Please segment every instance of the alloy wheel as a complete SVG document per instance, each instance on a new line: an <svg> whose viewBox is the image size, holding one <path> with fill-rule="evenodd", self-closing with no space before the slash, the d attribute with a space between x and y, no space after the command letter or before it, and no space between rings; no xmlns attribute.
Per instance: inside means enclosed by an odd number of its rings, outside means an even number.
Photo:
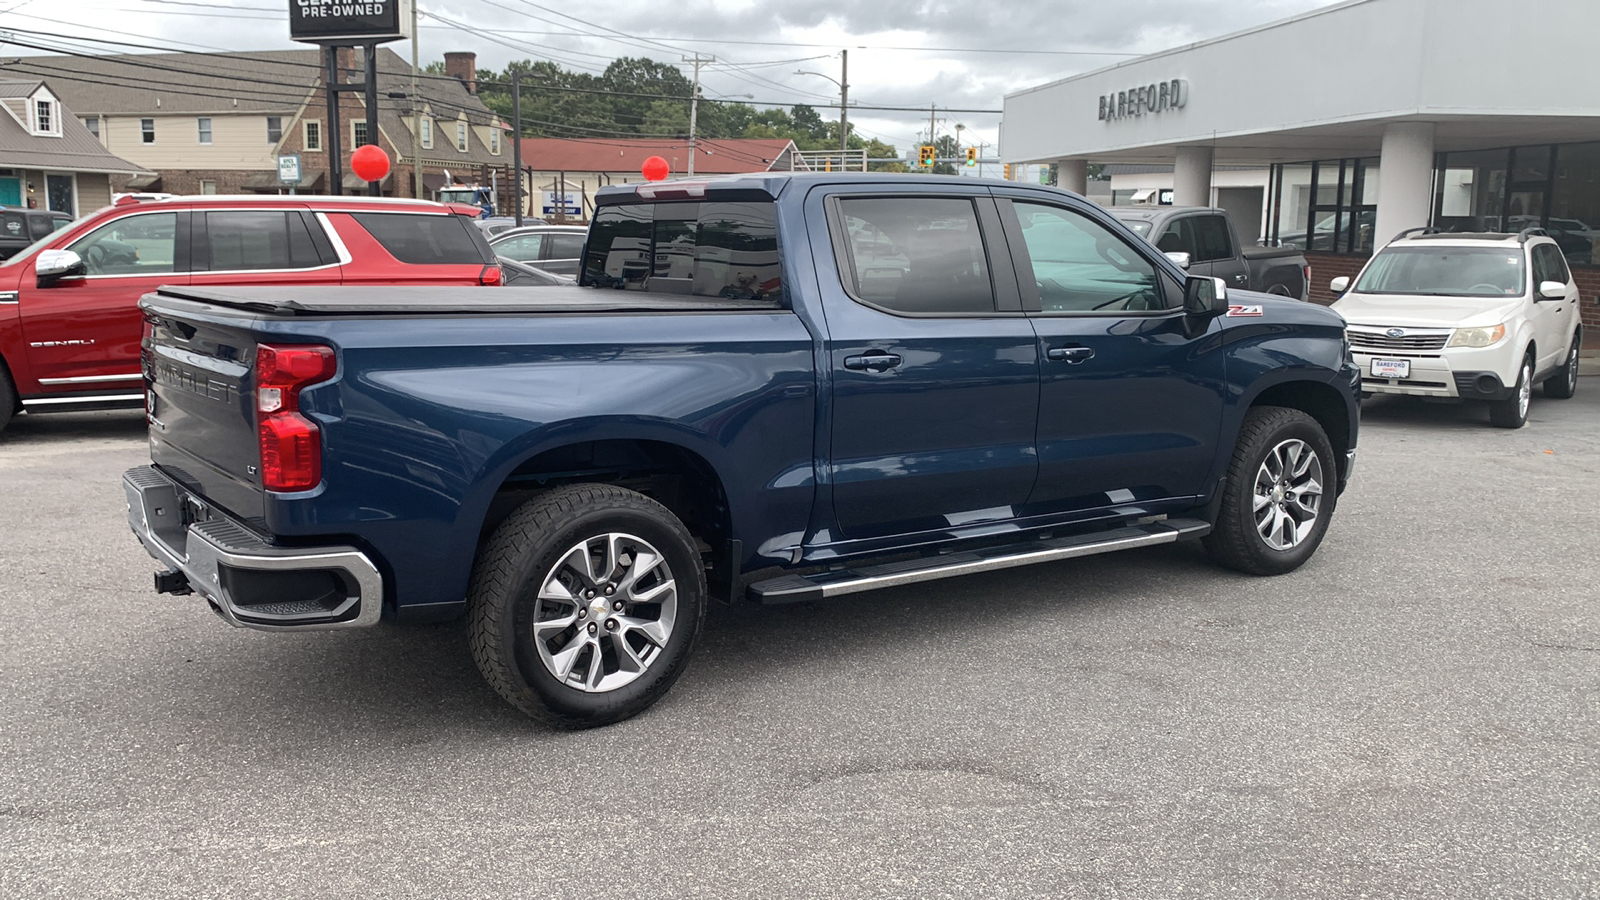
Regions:
<svg viewBox="0 0 1600 900"><path fill-rule="evenodd" d="M585 539L562 554L541 583L532 631L540 659L550 673L562 684L591 694L616 690L642 677L660 657L673 631L678 606L676 582L663 554L643 538L624 533L608 533Z"/></svg>
<svg viewBox="0 0 1600 900"><path fill-rule="evenodd" d="M1279 443L1268 452L1256 475L1253 503L1256 528L1263 541L1274 550L1284 551L1299 546L1315 528L1322 507L1323 487L1323 469L1321 460L1309 444L1296 437Z"/></svg>

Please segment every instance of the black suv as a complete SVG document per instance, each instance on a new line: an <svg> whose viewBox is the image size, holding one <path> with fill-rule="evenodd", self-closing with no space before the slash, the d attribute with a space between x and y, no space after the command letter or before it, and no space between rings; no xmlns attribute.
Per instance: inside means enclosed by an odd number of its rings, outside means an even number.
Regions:
<svg viewBox="0 0 1600 900"><path fill-rule="evenodd" d="M62 212L14 207L0 207L0 259L8 258L37 240L64 227L73 221L73 217Z"/></svg>

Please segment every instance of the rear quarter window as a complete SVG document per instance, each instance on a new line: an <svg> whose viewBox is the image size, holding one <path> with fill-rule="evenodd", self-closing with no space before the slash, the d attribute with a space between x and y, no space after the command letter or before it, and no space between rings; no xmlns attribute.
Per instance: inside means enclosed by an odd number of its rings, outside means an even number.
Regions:
<svg viewBox="0 0 1600 900"><path fill-rule="evenodd" d="M456 215L389 213L353 213L352 217L392 255L402 263L428 265L448 264L481 265L493 262L494 256L480 230L464 217Z"/></svg>

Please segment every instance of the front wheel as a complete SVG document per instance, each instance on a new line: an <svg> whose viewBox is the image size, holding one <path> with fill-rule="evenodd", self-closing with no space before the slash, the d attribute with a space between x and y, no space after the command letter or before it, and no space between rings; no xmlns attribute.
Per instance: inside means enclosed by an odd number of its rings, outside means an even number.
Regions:
<svg viewBox="0 0 1600 900"><path fill-rule="evenodd" d="M1490 423L1495 427L1513 429L1521 428L1526 422L1531 402L1533 371L1533 358L1531 353L1523 359L1515 387L1510 397L1504 400L1490 402Z"/></svg>
<svg viewBox="0 0 1600 900"><path fill-rule="evenodd" d="M691 536L671 511L643 495L611 485L585 484L559 487L520 506L497 529L476 564L468 599L473 656L486 680L507 702L546 724L577 728L611 724L639 713L661 698L683 671L703 624L707 593L701 560Z"/></svg>
<svg viewBox="0 0 1600 900"><path fill-rule="evenodd" d="M3 431L14 415L17 404L17 397L14 386L3 360L0 360L0 431Z"/></svg>
<svg viewBox="0 0 1600 900"><path fill-rule="evenodd" d="M1312 556L1325 534L1336 503L1337 472L1331 444L1319 423L1301 410L1277 407L1255 407L1247 412L1222 490L1224 495L1217 521L1202 543L1214 560L1229 568L1254 575L1276 575L1293 571Z"/></svg>

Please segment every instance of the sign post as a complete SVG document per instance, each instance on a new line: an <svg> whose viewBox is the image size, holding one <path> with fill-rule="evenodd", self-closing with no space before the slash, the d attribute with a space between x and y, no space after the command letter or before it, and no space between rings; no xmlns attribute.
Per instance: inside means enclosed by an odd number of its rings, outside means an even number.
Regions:
<svg viewBox="0 0 1600 900"><path fill-rule="evenodd" d="M278 179L280 183L288 186L291 195L295 194L297 187L301 181L300 158L298 154L281 154L276 159Z"/></svg>
<svg viewBox="0 0 1600 900"><path fill-rule="evenodd" d="M325 142L329 159L329 191L336 196L343 193L342 151L343 123L339 106L339 93L361 90L365 94L367 142L375 145L379 143L377 119L376 51L379 44L409 37L414 0L289 0L290 38L296 41L321 45L325 50L325 84L327 111ZM362 46L365 54L365 77L360 84L341 83L338 53L340 48ZM369 182L369 192L376 197L380 192L380 182ZM412 97L412 105L417 106L417 97Z"/></svg>

